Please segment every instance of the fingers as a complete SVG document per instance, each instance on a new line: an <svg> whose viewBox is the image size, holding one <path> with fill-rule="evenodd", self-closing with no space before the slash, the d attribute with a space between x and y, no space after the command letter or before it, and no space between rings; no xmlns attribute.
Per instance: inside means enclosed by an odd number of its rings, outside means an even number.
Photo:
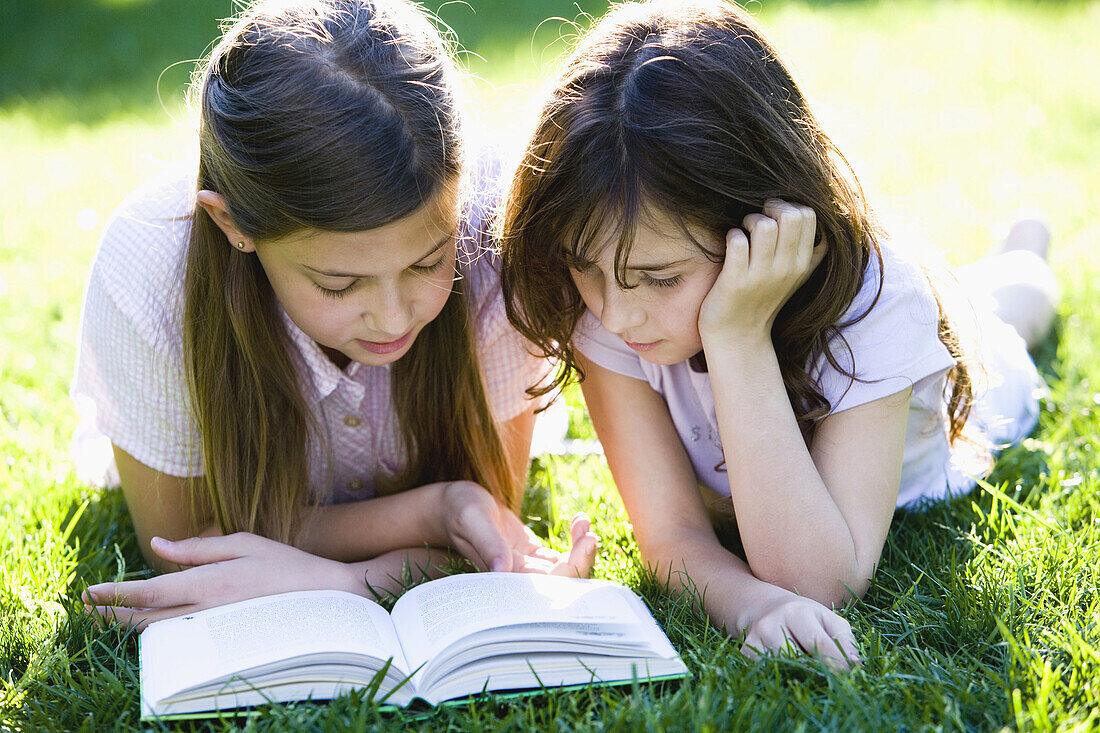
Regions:
<svg viewBox="0 0 1100 733"><path fill-rule="evenodd" d="M821 243L814 246L811 255L808 273L812 273L820 265L827 253L827 246L823 240Z"/></svg>
<svg viewBox="0 0 1100 733"><path fill-rule="evenodd" d="M204 569L192 569L179 573L170 573L143 580L96 584L88 587L81 596L86 609L94 612L103 620L110 623L118 622L127 627L143 629L147 624L160 619L172 617L194 609L197 589L196 580L206 578ZM244 552L268 540L244 533L222 537L197 537L175 542L158 537L152 538L150 545L157 555L172 563L185 566L200 566L236 559Z"/></svg>
<svg viewBox="0 0 1100 733"><path fill-rule="evenodd" d="M85 607L86 612L95 614L95 623L99 628L104 629L116 624L126 629L133 629L141 633L150 623L187 614L195 610L195 606L189 605L158 609L135 608L123 606L99 605Z"/></svg>
<svg viewBox="0 0 1100 733"><path fill-rule="evenodd" d="M179 572L160 575L149 579L90 585L83 594L84 604L125 607L131 609L158 609L169 608L193 603L205 584L213 582L209 566L237 559L249 553L268 549L279 544L246 532L227 536L197 537L174 542L157 537L152 538L151 547L161 557L170 562L190 566L201 566Z"/></svg>
<svg viewBox="0 0 1100 733"><path fill-rule="evenodd" d="M479 505L469 504L460 512L457 535L452 537L452 546L481 570L504 572L512 571L514 566L512 549L505 537L505 532L511 529L510 535L522 534L523 525L511 511L491 505ZM517 525L514 527L503 527L497 522ZM483 492L490 501L494 501L487 492Z"/></svg>
<svg viewBox="0 0 1100 733"><path fill-rule="evenodd" d="M770 263L774 260L779 236L779 225L776 220L763 214L751 213L743 219L744 229L748 232L750 245L748 256L750 265L758 263Z"/></svg>
<svg viewBox="0 0 1100 733"><path fill-rule="evenodd" d="M798 650L798 646L791 638L784 625L777 623L765 621L754 624L749 630L741 649L742 654L753 660L757 659L766 654Z"/></svg>
<svg viewBox="0 0 1100 733"><path fill-rule="evenodd" d="M479 571L508 572L515 570L514 556L519 553L509 548L502 540L500 548L495 548L485 539L470 541L460 537L453 539L452 548L475 565Z"/></svg>
<svg viewBox="0 0 1100 733"><path fill-rule="evenodd" d="M781 233L782 240L793 246L799 251L807 254L812 250L816 235L816 216L814 210L809 207L779 199L770 199L765 202L763 209L765 215L775 220Z"/></svg>
<svg viewBox="0 0 1100 733"><path fill-rule="evenodd" d="M845 620L822 608L823 614L793 619L789 625L792 640L805 652L819 658L834 671L849 671L859 657L850 629ZM832 628L826 625L827 619L831 622Z"/></svg>
<svg viewBox="0 0 1100 733"><path fill-rule="evenodd" d="M172 563L188 566L196 566L235 559L268 540L249 533L237 533L225 536L194 537L177 541L172 541L159 537L153 537L150 543L151 549L160 557Z"/></svg>
<svg viewBox="0 0 1100 733"><path fill-rule="evenodd" d="M756 632L752 631L746 635L745 640L740 650L741 654L749 659L754 661L758 659L764 654L771 650L767 643L766 645Z"/></svg>
<svg viewBox="0 0 1100 733"><path fill-rule="evenodd" d="M529 546L522 552L516 551L512 568L518 572L549 574L585 578L590 575L598 547L598 538L591 530L591 521L584 513L577 513L570 521L571 546L569 552L561 552L545 547L537 537L532 534Z"/></svg>
<svg viewBox="0 0 1100 733"><path fill-rule="evenodd" d="M744 230L737 228L728 230L726 237L726 248L723 272L742 272L746 270L749 263L749 239Z"/></svg>
<svg viewBox="0 0 1100 733"><path fill-rule="evenodd" d="M571 546L567 561L568 574L574 577L587 578L591 573L598 547L598 537L591 530L591 520L583 513L577 513L572 518L570 524Z"/></svg>
<svg viewBox="0 0 1100 733"><path fill-rule="evenodd" d="M772 262L786 270L794 270L800 273L809 271L814 256L816 235L816 215L812 208L777 199L770 199L765 202L762 214L750 214L743 220L751 238L751 257L762 264Z"/></svg>
<svg viewBox="0 0 1100 733"><path fill-rule="evenodd" d="M167 574L148 579L113 583L105 583L89 586L81 596L86 605L99 605L125 607L131 609L152 609L172 607L191 603L189 584L177 582L179 574Z"/></svg>
<svg viewBox="0 0 1100 733"><path fill-rule="evenodd" d="M833 648L844 657L850 666L862 666L862 657L850 625L847 620L835 614L826 614L823 620L824 627L834 643Z"/></svg>
<svg viewBox="0 0 1100 733"><path fill-rule="evenodd" d="M816 656L833 671L849 671L862 663L851 627L845 619L814 602L801 599L780 607L756 620L748 629L741 652L752 659L758 659L760 655L775 652L803 652Z"/></svg>

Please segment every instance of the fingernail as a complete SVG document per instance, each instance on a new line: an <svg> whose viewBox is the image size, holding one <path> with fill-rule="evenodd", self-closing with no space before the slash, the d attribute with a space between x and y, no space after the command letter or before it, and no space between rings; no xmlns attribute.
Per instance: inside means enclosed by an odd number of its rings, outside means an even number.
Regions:
<svg viewBox="0 0 1100 733"><path fill-rule="evenodd" d="M505 562L503 558L498 557L493 560L490 567L490 571L495 572L505 572Z"/></svg>

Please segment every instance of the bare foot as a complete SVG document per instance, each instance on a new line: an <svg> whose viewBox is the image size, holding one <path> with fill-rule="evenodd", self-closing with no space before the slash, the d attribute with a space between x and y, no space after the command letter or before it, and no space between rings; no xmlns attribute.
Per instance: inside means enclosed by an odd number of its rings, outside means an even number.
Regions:
<svg viewBox="0 0 1100 733"><path fill-rule="evenodd" d="M1019 219L1011 227L997 254L986 259L985 280L995 301L997 315L1003 320L1013 326L1025 341L1029 349L1033 349L1049 335L1060 299L1059 286L1047 260L1050 244L1050 232L1045 222L1037 217Z"/></svg>
<svg viewBox="0 0 1100 733"><path fill-rule="evenodd" d="M1019 219L1011 227L1008 234L999 247L999 253L1021 250L1031 252L1047 261L1050 242L1050 230L1044 221L1036 217Z"/></svg>

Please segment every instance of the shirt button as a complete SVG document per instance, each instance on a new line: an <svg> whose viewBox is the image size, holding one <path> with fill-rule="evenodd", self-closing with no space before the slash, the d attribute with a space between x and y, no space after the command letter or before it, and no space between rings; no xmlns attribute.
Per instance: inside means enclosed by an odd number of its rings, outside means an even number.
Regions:
<svg viewBox="0 0 1100 733"><path fill-rule="evenodd" d="M348 490L355 491L363 490L362 489L364 485L363 481L359 479L355 479L348 482L347 485Z"/></svg>
<svg viewBox="0 0 1100 733"><path fill-rule="evenodd" d="M349 427L354 428L360 426L362 422L361 419L356 416L352 415L347 415L343 420L344 424Z"/></svg>

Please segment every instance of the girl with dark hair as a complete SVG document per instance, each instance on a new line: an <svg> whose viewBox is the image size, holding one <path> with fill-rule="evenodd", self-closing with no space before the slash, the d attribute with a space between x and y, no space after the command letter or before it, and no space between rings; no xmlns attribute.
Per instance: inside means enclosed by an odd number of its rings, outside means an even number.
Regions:
<svg viewBox="0 0 1100 733"><path fill-rule="evenodd" d="M744 633L746 652L783 648L789 643L845 666L858 655L848 623L830 609L867 590L895 509L972 488L974 466L959 461L983 446L1017 441L1036 425L1039 378L1019 335L990 312L974 319L946 306L926 274L884 236L845 160L819 125L779 55L750 15L734 4L716 1L623 3L592 28L568 57L514 178L502 223L505 300L516 328L563 364L555 385L577 376L645 558L670 585L697 587L709 617L735 634ZM1003 279L1001 295L1022 290L1039 298L1033 338L1040 338L1053 316L1053 280L1041 255L1046 235L1042 225L1024 223L1014 229L1008 252L980 268Z"/></svg>
<svg viewBox="0 0 1100 733"><path fill-rule="evenodd" d="M85 601L106 614L141 608L130 620L145 622L255 595L320 586L366 592L391 587L407 565L430 566L430 546L455 549L483 568L587 574L596 546L586 518L573 521L573 554L552 552L540 545L517 518L535 410L524 392L547 371L508 323L486 234L494 193L492 165L466 162L451 63L437 30L416 6L403 0L303 0L253 5L226 29L195 85L199 124L198 172L142 188L120 207L106 229L92 269L83 309L80 350L72 392L95 431L109 440L142 552L154 567L201 566L180 574L90 588ZM194 536L250 533L172 542Z"/></svg>

